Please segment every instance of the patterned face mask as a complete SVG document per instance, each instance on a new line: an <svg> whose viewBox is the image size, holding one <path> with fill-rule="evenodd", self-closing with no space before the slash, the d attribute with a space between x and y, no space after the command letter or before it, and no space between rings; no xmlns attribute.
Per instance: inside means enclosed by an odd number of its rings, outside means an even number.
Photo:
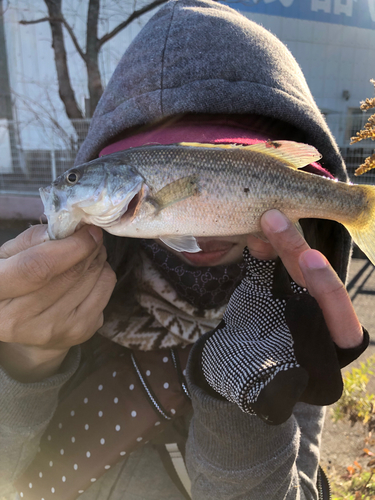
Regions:
<svg viewBox="0 0 375 500"><path fill-rule="evenodd" d="M232 264L219 266L197 267L191 266L183 262L174 254L168 250L160 246L154 240L141 240L141 247L154 266L176 291L179 297L187 302L199 310L204 310L216 308L228 303L233 292L245 275L245 267L243 262Z"/></svg>

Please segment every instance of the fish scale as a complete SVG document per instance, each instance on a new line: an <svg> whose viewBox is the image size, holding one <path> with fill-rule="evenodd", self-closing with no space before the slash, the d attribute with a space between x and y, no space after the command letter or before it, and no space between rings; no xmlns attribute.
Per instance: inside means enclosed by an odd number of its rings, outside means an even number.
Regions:
<svg viewBox="0 0 375 500"><path fill-rule="evenodd" d="M115 235L127 237L160 239L177 251L200 251L194 237L240 235L260 232L260 218L265 211L274 208L280 210L294 223L303 218L320 218L334 220L343 224L363 251L375 262L375 238L374 225L375 187L345 183L302 171L298 169L321 158L319 152L312 146L291 141L270 141L247 146L198 144L157 145L135 148L111 154L74 168L61 176L49 187L40 190L49 224L49 233L52 238L66 237L83 223L95 223ZM77 177L77 182L69 182Z"/></svg>

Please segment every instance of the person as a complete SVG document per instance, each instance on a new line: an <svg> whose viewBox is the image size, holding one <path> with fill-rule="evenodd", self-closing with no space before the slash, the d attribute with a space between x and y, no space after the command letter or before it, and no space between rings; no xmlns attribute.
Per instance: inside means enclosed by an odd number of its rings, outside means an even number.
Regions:
<svg viewBox="0 0 375 500"><path fill-rule="evenodd" d="M50 471L56 471L56 482L42 498L175 500L187 499L191 481L191 496L196 499L324 499L318 464L324 409L318 402L321 380L304 399L306 384L300 388L291 408L292 413L276 425L267 424L265 413L240 408L236 401L230 401L208 377L217 375L209 357L215 353L207 347L225 331L222 321L229 299L246 274L242 256L245 245L256 264L280 258L291 279L314 298L298 321L300 332L322 311L326 326L319 328L342 353L359 354L367 342L345 288L351 241L343 226L328 220L302 220L304 235L280 211L271 210L262 215L261 226L267 242L252 235L198 238L202 253L176 253L158 241L134 240L104 235L98 227L86 225L64 240L49 241L44 225L34 226L0 248L0 339L1 386L0 429L1 436L0 489L3 498L37 498ZM322 166L312 165L312 172L347 180L344 162L293 56L273 35L227 6L208 0L171 0L156 13L125 52L96 109L87 137L76 159L77 165L103 155L143 145L180 143L251 144L263 141L287 139L312 144L322 155ZM189 405L176 412L169 400L165 402L169 410L162 434L153 435L148 443L132 426L140 412L131 408L125 425L125 413L115 415L120 420L109 424L117 405L133 402L135 380L143 380L146 391L155 366L148 368L152 356L162 351L161 374L170 361L168 355L192 347L186 371L193 412ZM58 444L57 456L35 470L35 480L18 481L38 457L38 445L47 446L67 428L70 451L79 440L92 440L92 448L79 447L77 462L64 463L69 445ZM158 445L170 442L168 433L184 447L188 429L186 461L189 478L176 479L176 471L169 470ZM264 318L274 315L272 297L265 310L255 301L249 313ZM58 489L74 483L80 474L92 474L86 485L64 494ZM310 361L310 380L318 373L324 355L317 349ZM92 460L104 453L116 452L116 460L98 468ZM73 433L74 420L92 404L84 418L96 417ZM133 453L122 451L120 440L134 437ZM98 380L93 397L84 396L88 380ZM176 448L171 448L174 468L184 469ZM157 394L147 393L152 402L166 398L162 386ZM72 394L80 394L77 406L64 406ZM144 362L143 379L129 370ZM265 399L275 407L280 403L275 391ZM241 302L233 298L236 318L242 315ZM274 273L274 290L287 275ZM104 377L103 366L111 367L105 382L89 377ZM113 393L110 384L118 383L120 371L124 377ZM257 360L250 352L246 367ZM66 417L54 421L60 409ZM301 332L292 334L296 346ZM98 435L108 427L108 437Z"/></svg>

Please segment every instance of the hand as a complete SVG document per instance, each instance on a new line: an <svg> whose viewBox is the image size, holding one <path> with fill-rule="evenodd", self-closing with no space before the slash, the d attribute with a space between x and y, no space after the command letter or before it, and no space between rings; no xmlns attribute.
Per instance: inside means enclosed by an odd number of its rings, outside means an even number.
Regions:
<svg viewBox="0 0 375 500"><path fill-rule="evenodd" d="M307 288L309 292L317 301L323 313L326 324L333 340L338 347L346 349L358 346L363 342L363 332L346 289L326 258L320 252L311 249L294 225L280 212L276 210L271 210L263 215L261 222L262 229L269 243L264 242L252 236L248 236L248 247L251 254L257 259L273 259L279 256L293 280L299 285Z"/></svg>
<svg viewBox="0 0 375 500"><path fill-rule="evenodd" d="M33 226L13 240L6 242L0 249L0 342L0 362L10 375L21 381L29 382L39 380L54 373L58 370L70 347L81 343L89 339L103 323L103 310L108 302L116 282L115 275L106 261L106 252L102 240L102 230L93 226L85 226L70 237L57 241L48 241L45 226Z"/></svg>
<svg viewBox="0 0 375 500"><path fill-rule="evenodd" d="M310 249L304 239L293 225L279 212L272 210L262 217L262 229L270 243L248 236L248 248L244 253L247 275L231 297L221 324L206 336L202 352L202 368L205 379L216 392L239 406L243 411L256 414L268 423L279 424L289 418L296 402L300 401L318 405L332 404L341 396L342 384L339 361L350 362L361 353L363 336L361 327L343 285L325 258L319 252ZM305 292L291 285L287 275L279 261L275 261L278 254L295 282L305 288ZM306 293L306 288L312 289L316 299ZM332 324L332 333L327 326L329 320Z"/></svg>

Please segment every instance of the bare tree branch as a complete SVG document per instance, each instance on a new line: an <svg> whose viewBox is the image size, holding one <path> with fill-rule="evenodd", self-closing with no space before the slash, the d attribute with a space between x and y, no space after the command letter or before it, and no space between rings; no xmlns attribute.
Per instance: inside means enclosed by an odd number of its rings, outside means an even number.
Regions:
<svg viewBox="0 0 375 500"><path fill-rule="evenodd" d="M86 55L81 48L75 35L72 28L65 19L66 18L62 17L61 21L68 32L77 51L83 60L86 61Z"/></svg>
<svg viewBox="0 0 375 500"><path fill-rule="evenodd" d="M75 93L72 87L70 78L64 39L62 21L61 4L62 0L44 0L46 4L50 18L55 20L50 21L50 24L52 36L52 47L54 51L55 64L56 68L59 88L59 95L64 104L67 114L70 119L82 119L83 115L77 103Z"/></svg>
<svg viewBox="0 0 375 500"><path fill-rule="evenodd" d="M61 22L68 32L77 51L85 62L85 54L80 46L72 28L63 16L62 16L50 17L46 17L34 20L21 20L18 24L24 25L28 25L35 24L43 22Z"/></svg>
<svg viewBox="0 0 375 500"><path fill-rule="evenodd" d="M167 2L169 0L154 0L153 2L133 12L129 17L110 32L102 36L98 41L99 47L100 47L109 40L122 30L127 27L130 23L144 14L161 5Z"/></svg>
<svg viewBox="0 0 375 500"><path fill-rule="evenodd" d="M45 18L42 18L34 20L23 20L19 21L19 24L24 25L36 24L39 23L49 21L47 22L56 21L61 21L61 19L48 17L43 17Z"/></svg>

